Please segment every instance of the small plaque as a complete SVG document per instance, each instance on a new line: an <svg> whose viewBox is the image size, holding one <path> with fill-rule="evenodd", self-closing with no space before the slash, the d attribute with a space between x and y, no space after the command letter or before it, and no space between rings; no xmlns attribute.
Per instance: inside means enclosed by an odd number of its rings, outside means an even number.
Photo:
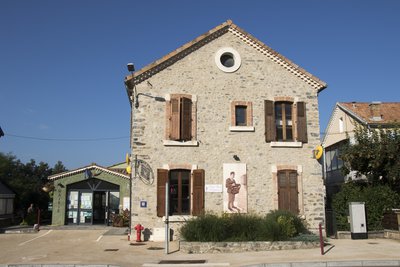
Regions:
<svg viewBox="0 0 400 267"><path fill-rule="evenodd" d="M205 187L205 192L210 192L221 193L223 189L222 188L222 184L206 184Z"/></svg>

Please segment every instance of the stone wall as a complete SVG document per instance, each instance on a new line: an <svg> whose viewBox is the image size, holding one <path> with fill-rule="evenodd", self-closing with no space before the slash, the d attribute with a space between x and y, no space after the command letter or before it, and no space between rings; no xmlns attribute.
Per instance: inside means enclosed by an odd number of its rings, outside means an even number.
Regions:
<svg viewBox="0 0 400 267"><path fill-rule="evenodd" d="M260 242L192 242L180 241L180 251L190 254L215 253L228 253L260 251L285 250L300 249L304 249L315 248L320 246L319 242L288 241L265 242L258 241Z"/></svg>
<svg viewBox="0 0 400 267"><path fill-rule="evenodd" d="M138 110L132 105L132 154L145 161L150 165L155 176L159 168L169 168L173 166L190 166L194 169L205 169L205 185L223 184L223 163L246 163L248 180L247 210L252 213L263 214L278 208L276 183L276 171L285 166L299 172L299 193L300 213L312 231L317 231L318 225L324 218L324 190L321 166L312 156L312 151L320 142L320 135L317 90L229 32L198 49L165 69L149 78L136 86L137 92L168 99L170 94L190 94L196 99L196 124L197 136L193 139L199 145L191 146L165 146L166 116L166 103L154 101L152 98L140 96ZM308 142L296 147L273 147L265 141L264 108L264 100L274 100L277 97L289 97L296 101L306 101ZM157 217L156 180L149 185L136 178L133 182L133 225L140 223L148 228L163 227L163 218ZM232 101L247 101L252 103L254 130L243 132L231 131L231 105ZM226 74L215 65L215 53L222 47L233 47L241 56L242 64L236 72ZM205 212L223 213L223 192L205 192ZM147 201L147 207L140 207L140 201ZM183 216L182 223L191 216ZM238 161L233 158L234 154L240 157Z"/></svg>

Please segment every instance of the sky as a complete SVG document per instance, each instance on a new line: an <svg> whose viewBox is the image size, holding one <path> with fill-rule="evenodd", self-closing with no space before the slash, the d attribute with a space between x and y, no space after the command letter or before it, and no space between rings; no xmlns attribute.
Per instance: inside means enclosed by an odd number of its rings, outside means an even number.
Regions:
<svg viewBox="0 0 400 267"><path fill-rule="evenodd" d="M59 160L70 170L96 163L102 166L108 166L124 161L129 150L130 106L123 81L128 72L125 64L133 62L137 71L229 19L234 23L270 47L328 84L328 88L319 93L320 122L321 134L324 132L336 102L369 102L373 101L392 102L400 101L399 77L400 73L400 1L392 0L241 0L204 0L200 1L166 0L129 1L83 0L0 0L0 126L5 134L0 140L0 153L11 153L23 162L33 159L38 163L44 161L52 167Z"/></svg>

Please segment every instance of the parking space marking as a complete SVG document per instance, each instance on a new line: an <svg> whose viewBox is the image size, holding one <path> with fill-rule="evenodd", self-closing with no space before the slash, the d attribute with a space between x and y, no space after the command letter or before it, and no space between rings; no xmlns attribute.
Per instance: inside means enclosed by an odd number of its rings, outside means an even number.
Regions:
<svg viewBox="0 0 400 267"><path fill-rule="evenodd" d="M22 246L28 243L37 239L45 236L52 232L54 230L49 230L48 232L40 236L38 236L34 238L19 244L18 246Z"/></svg>
<svg viewBox="0 0 400 267"><path fill-rule="evenodd" d="M103 235L100 235L96 241L97 242L98 242L102 239Z"/></svg>

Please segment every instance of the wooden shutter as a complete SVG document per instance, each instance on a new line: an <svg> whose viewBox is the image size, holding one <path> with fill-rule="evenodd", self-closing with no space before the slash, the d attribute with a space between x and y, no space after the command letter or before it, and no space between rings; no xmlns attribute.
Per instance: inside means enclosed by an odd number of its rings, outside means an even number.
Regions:
<svg viewBox="0 0 400 267"><path fill-rule="evenodd" d="M171 140L179 140L180 138L180 99L178 98L174 98L170 100L171 106L170 125L170 129L169 138Z"/></svg>
<svg viewBox="0 0 400 267"><path fill-rule="evenodd" d="M157 216L160 217L165 216L165 186L168 179L169 172L165 169L157 169Z"/></svg>
<svg viewBox="0 0 400 267"><path fill-rule="evenodd" d="M304 143L308 142L307 131L306 109L306 107L305 102L298 102L297 105L297 140Z"/></svg>
<svg viewBox="0 0 400 267"><path fill-rule="evenodd" d="M299 213L298 200L297 176L297 171L279 171L278 174L278 206L280 210L287 210L297 214Z"/></svg>
<svg viewBox="0 0 400 267"><path fill-rule="evenodd" d="M180 120L181 126L181 140L188 141L190 141L192 138L191 134L192 130L192 103L191 99L185 98L181 98L181 122Z"/></svg>
<svg viewBox="0 0 400 267"><path fill-rule="evenodd" d="M276 130L275 121L274 106L274 102L269 100L265 100L264 102L265 110L265 136L266 142L276 141Z"/></svg>
<svg viewBox="0 0 400 267"><path fill-rule="evenodd" d="M204 206L205 176L205 172L202 168L197 170L193 170L193 206L192 215L196 216L201 215L204 211Z"/></svg>

